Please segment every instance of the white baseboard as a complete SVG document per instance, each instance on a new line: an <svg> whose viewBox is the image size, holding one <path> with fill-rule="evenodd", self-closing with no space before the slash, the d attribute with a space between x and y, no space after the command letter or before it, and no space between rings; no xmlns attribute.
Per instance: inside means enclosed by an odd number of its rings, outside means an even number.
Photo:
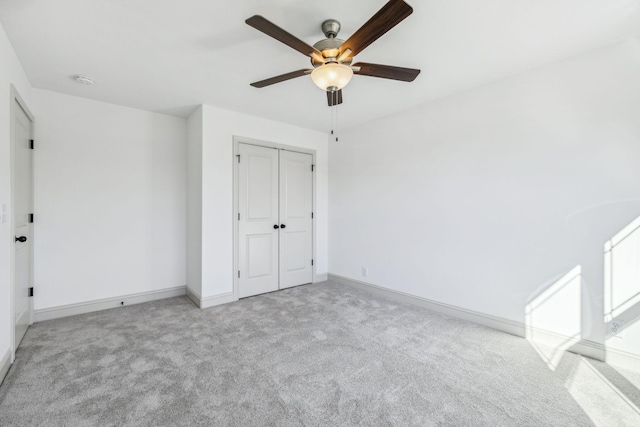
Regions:
<svg viewBox="0 0 640 427"><path fill-rule="evenodd" d="M323 273L319 274L316 274L315 279L313 282L314 283L324 282L328 280L328 273Z"/></svg>
<svg viewBox="0 0 640 427"><path fill-rule="evenodd" d="M568 351L594 359L600 361L605 362L607 349L606 350L604 345L593 341L583 339L578 342L569 348Z"/></svg>
<svg viewBox="0 0 640 427"><path fill-rule="evenodd" d="M640 356L638 355L610 348L607 348L606 353L606 363L619 367L635 371L636 372L640 372Z"/></svg>
<svg viewBox="0 0 640 427"><path fill-rule="evenodd" d="M203 298L199 295L193 290L186 288L186 296L198 307L202 309L208 308L232 302L234 301L233 296L233 292L224 293Z"/></svg>
<svg viewBox="0 0 640 427"><path fill-rule="evenodd" d="M527 334L525 338L538 345L544 345L557 348L564 347L567 351L601 361L605 361L605 345L589 340L582 339L575 337L570 337L546 330L524 326L527 330Z"/></svg>
<svg viewBox="0 0 640 427"><path fill-rule="evenodd" d="M381 295L393 300L418 306L455 318L463 320L523 338L526 338L526 327L524 323L519 322L458 307L402 292L333 274L329 274L328 279L334 282ZM602 344L587 340L581 340L568 348L571 352L602 361L605 361L605 348ZM535 330L538 333L543 334L558 335L551 332Z"/></svg>
<svg viewBox="0 0 640 427"><path fill-rule="evenodd" d="M5 354L0 361L0 385L1 385L9 370L11 365L11 350L10 348L6 350Z"/></svg>
<svg viewBox="0 0 640 427"><path fill-rule="evenodd" d="M35 322L43 321L104 310L119 307L123 305L130 305L153 301L172 297L183 296L186 294L186 285L177 287L139 293L122 296L66 305L43 309L35 310Z"/></svg>
<svg viewBox="0 0 640 427"><path fill-rule="evenodd" d="M232 302L234 301L233 292L227 292L229 293L220 294L202 298L200 300L200 308L203 309L212 307Z"/></svg>
<svg viewBox="0 0 640 427"><path fill-rule="evenodd" d="M367 283L332 274L329 274L329 280L341 284L346 285L387 297L396 301L407 303L429 309L436 312L498 330L521 337L525 337L525 329L524 325L518 322L465 309L431 300L380 286Z"/></svg>
<svg viewBox="0 0 640 427"><path fill-rule="evenodd" d="M193 302L196 306L200 308L200 295L195 291L187 287L186 290L186 294L187 298Z"/></svg>

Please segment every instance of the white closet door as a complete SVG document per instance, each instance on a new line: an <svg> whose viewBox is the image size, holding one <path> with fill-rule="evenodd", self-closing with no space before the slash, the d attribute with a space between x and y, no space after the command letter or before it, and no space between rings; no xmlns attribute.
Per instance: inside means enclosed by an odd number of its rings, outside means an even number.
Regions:
<svg viewBox="0 0 640 427"><path fill-rule="evenodd" d="M312 155L280 150L280 285L280 289L311 283L313 274L312 259Z"/></svg>
<svg viewBox="0 0 640 427"><path fill-rule="evenodd" d="M239 168L239 262L240 276L238 281L240 298L278 290L278 230L273 227L278 224L278 150L274 149L244 144L239 144L240 159Z"/></svg>

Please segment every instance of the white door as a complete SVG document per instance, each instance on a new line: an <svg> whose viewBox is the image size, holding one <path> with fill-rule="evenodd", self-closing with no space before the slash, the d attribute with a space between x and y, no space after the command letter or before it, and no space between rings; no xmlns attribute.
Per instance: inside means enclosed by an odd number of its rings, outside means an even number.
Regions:
<svg viewBox="0 0 640 427"><path fill-rule="evenodd" d="M238 296L241 298L313 282L312 237L313 222L312 203L312 155L240 143L238 165Z"/></svg>
<svg viewBox="0 0 640 427"><path fill-rule="evenodd" d="M279 255L280 276L279 285L280 289L311 283L313 275L312 257L312 156L309 154L280 150L280 248Z"/></svg>
<svg viewBox="0 0 640 427"><path fill-rule="evenodd" d="M278 290L278 229L273 227L278 225L278 150L274 149L244 144L239 144L239 227L238 231L239 267L239 277L238 281L240 298Z"/></svg>
<svg viewBox="0 0 640 427"><path fill-rule="evenodd" d="M32 122L14 98L14 117L12 125L13 131L14 167L13 171L14 189L14 207L13 214L14 222L15 246L14 269L14 323L15 329L13 349L17 348L32 321L32 300L29 296L29 290L33 285L33 229L31 221L31 215L33 211L33 171L31 142Z"/></svg>

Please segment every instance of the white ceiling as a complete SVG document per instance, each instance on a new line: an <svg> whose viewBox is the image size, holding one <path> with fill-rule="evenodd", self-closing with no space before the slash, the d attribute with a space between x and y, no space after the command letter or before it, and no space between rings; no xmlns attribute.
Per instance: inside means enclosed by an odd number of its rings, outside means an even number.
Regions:
<svg viewBox="0 0 640 427"><path fill-rule="evenodd" d="M346 39L384 4L385 0L360 1L356 0L238 0L225 2L210 0L0 0L0 19L31 82L35 87L152 111L185 116L197 105L204 103L318 130L329 130L332 110L326 106L326 97L307 76L261 89L250 87L248 83L309 66L308 58L244 24L244 19L259 14L312 45L323 37L319 26L324 19L335 18L342 22L341 38ZM407 0L414 8L413 14L356 57L356 61L420 68L422 72L412 84L356 75L344 92L345 102L338 110L339 127L343 128L365 122L586 51L640 34L640 0ZM94 86L81 86L71 79L74 74L84 74L95 78Z"/></svg>

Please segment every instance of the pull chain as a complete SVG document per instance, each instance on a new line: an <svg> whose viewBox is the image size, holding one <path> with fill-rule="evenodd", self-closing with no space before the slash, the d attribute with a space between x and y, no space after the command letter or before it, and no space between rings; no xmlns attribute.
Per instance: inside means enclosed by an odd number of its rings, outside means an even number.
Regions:
<svg viewBox="0 0 640 427"><path fill-rule="evenodd" d="M331 112L331 134L336 142L338 142L338 112L339 104L331 107L330 106Z"/></svg>
<svg viewBox="0 0 640 427"><path fill-rule="evenodd" d="M335 141L338 142L338 138L339 126L338 122L339 114L339 109L341 104L339 104L335 106Z"/></svg>

